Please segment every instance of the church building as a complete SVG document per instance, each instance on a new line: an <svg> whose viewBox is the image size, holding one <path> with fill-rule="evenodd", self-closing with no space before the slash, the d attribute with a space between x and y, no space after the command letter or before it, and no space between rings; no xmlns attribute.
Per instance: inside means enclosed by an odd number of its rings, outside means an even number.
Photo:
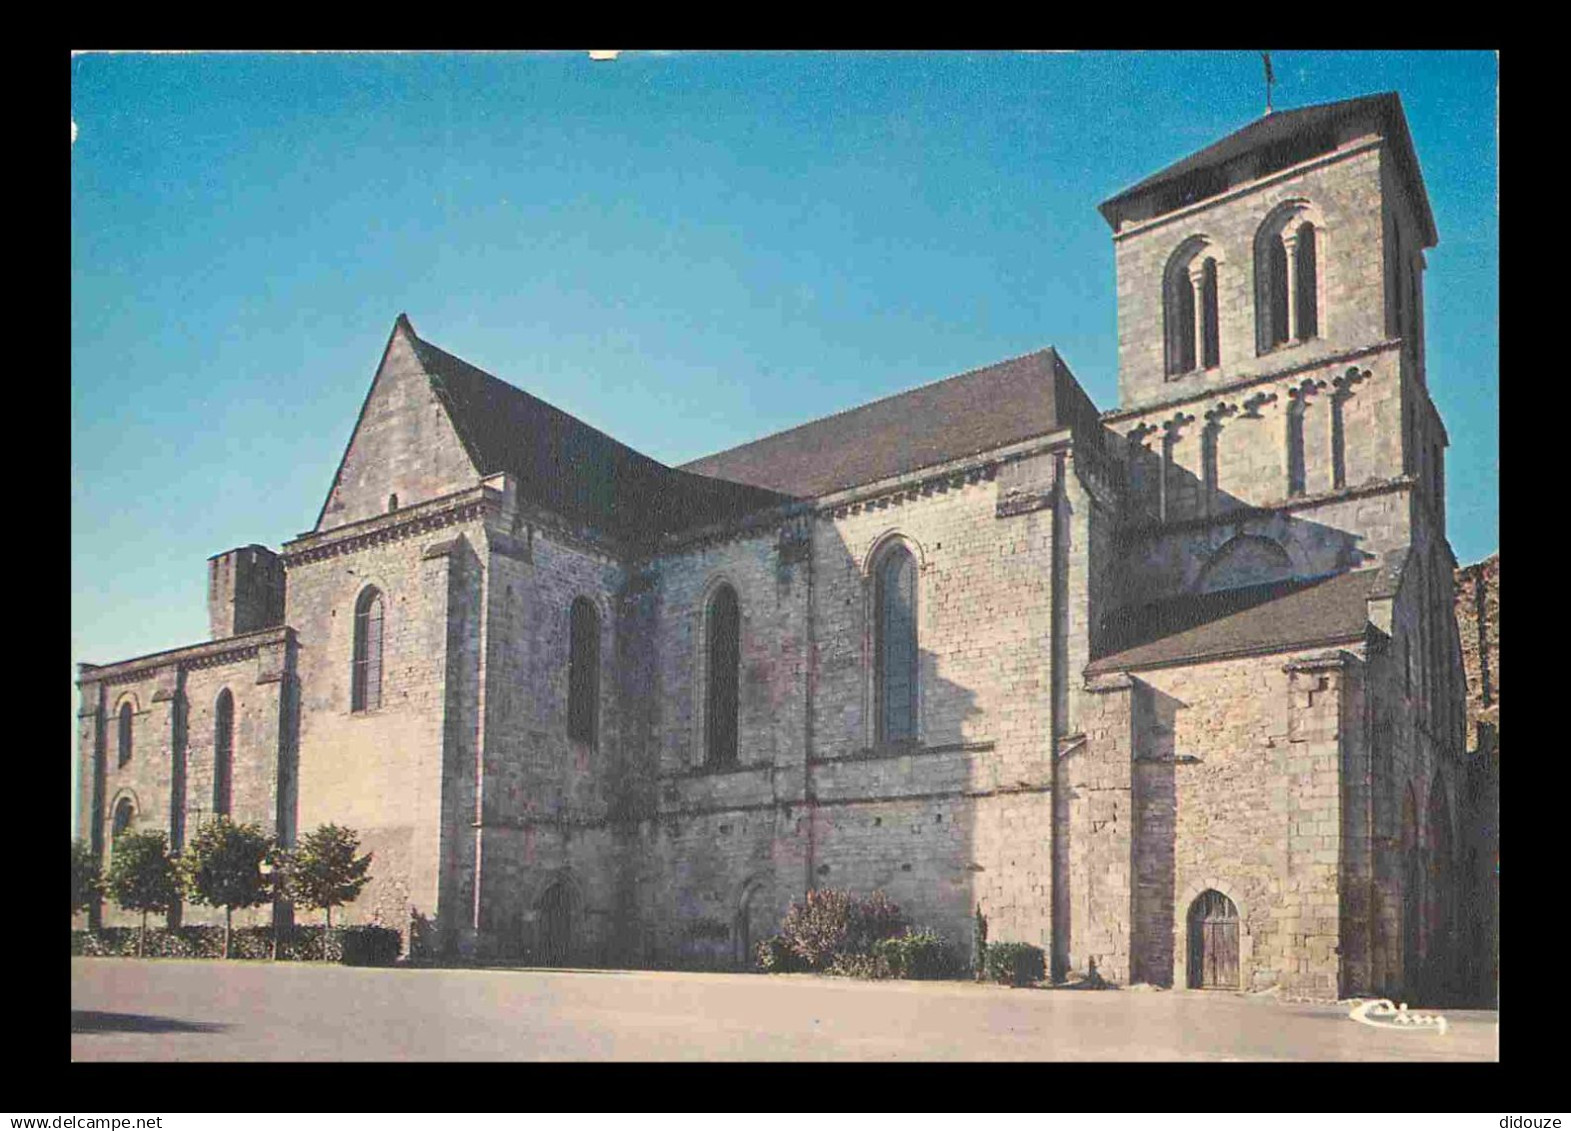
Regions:
<svg viewBox="0 0 1571 1131"><path fill-rule="evenodd" d="M994 939L1041 945L1055 979L1095 966L1111 982L1313 994L1406 993L1455 979L1468 912L1457 865L1467 833L1465 688L1444 509L1445 429L1426 384L1422 281L1437 233L1399 99L1390 93L1270 114L1103 202L1117 271L1119 404L1099 411L1052 347L979 368L670 468L423 339L400 314L313 528L279 547L235 548L208 561L209 641L79 671L80 833L104 859L123 828L162 828L177 848L214 812L261 824L287 842L323 822L357 829L375 879L342 918L398 926L413 955L567 965L743 967L792 902L814 886L883 893L967 953L978 905ZM92 922L131 921L104 905Z"/></svg>

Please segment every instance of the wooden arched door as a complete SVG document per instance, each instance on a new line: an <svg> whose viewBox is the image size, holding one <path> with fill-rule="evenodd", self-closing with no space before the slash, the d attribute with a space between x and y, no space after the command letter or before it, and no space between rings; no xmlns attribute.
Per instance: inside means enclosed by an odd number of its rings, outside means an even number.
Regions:
<svg viewBox="0 0 1571 1131"><path fill-rule="evenodd" d="M1239 919L1235 904L1222 893L1208 889L1195 898L1188 913L1189 939L1189 987L1194 988L1217 989L1239 989Z"/></svg>

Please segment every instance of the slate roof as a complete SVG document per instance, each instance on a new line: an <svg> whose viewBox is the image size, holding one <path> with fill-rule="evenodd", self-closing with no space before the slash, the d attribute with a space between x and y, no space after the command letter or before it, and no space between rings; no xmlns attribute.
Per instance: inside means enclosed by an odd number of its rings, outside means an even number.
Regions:
<svg viewBox="0 0 1571 1131"><path fill-rule="evenodd" d="M1220 167L1250 151L1280 145L1333 130L1345 122L1365 115L1376 121L1381 133L1393 142L1392 150L1397 166L1407 180L1425 231L1425 247L1434 246L1438 239L1399 96L1393 91L1335 102L1275 112L1261 118L1205 148L1169 166L1114 195L1099 206L1099 211L1115 229L1126 204L1165 186L1172 185L1192 175Z"/></svg>
<svg viewBox="0 0 1571 1131"><path fill-rule="evenodd" d="M1097 410L1053 349L1046 348L869 403L682 465L683 470L803 497L821 497L847 488L961 458L1078 424L1092 438L1100 436Z"/></svg>
<svg viewBox="0 0 1571 1131"><path fill-rule="evenodd" d="M537 398L419 338L401 315L417 354L466 449L482 475L511 472L525 498L560 515L615 535L642 540L685 528L723 521L786 501L774 492L714 480L665 466Z"/></svg>
<svg viewBox="0 0 1571 1131"><path fill-rule="evenodd" d="M1368 623L1367 600L1381 584L1384 570L1372 568L1325 577L1284 581L1199 595L1186 595L1120 609L1104 625L1100 652L1086 670L1088 674L1214 659L1235 654L1295 650L1361 637Z"/></svg>

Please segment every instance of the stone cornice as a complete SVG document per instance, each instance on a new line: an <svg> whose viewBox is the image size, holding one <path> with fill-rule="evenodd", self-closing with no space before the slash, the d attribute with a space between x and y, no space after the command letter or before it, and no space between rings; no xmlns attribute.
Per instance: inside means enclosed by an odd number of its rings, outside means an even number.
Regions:
<svg viewBox="0 0 1571 1131"><path fill-rule="evenodd" d="M145 677L150 673L171 667L186 671L222 666L255 658L263 646L285 643L294 636L294 630L287 626L279 626L220 640L173 649L102 666L83 664L79 665L78 687L96 683L110 685Z"/></svg>
<svg viewBox="0 0 1571 1131"><path fill-rule="evenodd" d="M1112 235L1115 243L1171 224L1273 186L1279 183L1385 145L1387 140L1381 135L1373 135L1266 175L1178 209L1139 221L1130 221Z"/></svg>
<svg viewBox="0 0 1571 1131"><path fill-rule="evenodd" d="M286 569L356 551L366 547L398 541L437 531L458 523L483 518L489 510L492 514L500 507L501 497L495 489L480 486L393 512L321 532L307 534L283 545L281 558Z"/></svg>
<svg viewBox="0 0 1571 1131"><path fill-rule="evenodd" d="M1400 351L1403 343L1401 338L1390 338L1358 348L1318 357L1256 375L1248 375L1213 386L1179 393L1136 406L1113 408L1099 415L1103 424L1109 425L1178 406L1233 395L1252 387L1281 381L1301 373L1350 362L1378 354Z"/></svg>

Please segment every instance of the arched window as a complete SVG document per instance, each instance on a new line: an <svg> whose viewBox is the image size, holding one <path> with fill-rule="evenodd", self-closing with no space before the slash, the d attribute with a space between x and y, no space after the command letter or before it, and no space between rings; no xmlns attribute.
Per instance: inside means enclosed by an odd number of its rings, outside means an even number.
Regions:
<svg viewBox="0 0 1571 1131"><path fill-rule="evenodd" d="M398 497L396 493L391 493L388 498L387 511L390 513L396 511L399 505Z"/></svg>
<svg viewBox="0 0 1571 1131"><path fill-rule="evenodd" d="M1166 348L1165 369L1168 376L1177 376L1200 369L1215 368L1220 362L1220 334L1218 312L1218 263L1215 250L1204 237L1194 237L1182 243L1170 260L1164 274L1163 299Z"/></svg>
<svg viewBox="0 0 1571 1131"><path fill-rule="evenodd" d="M118 747L118 767L124 767L131 761L133 752L133 712L130 702L125 702L120 708L118 715L117 737Z"/></svg>
<svg viewBox="0 0 1571 1131"><path fill-rule="evenodd" d="M738 751L738 708L740 641L740 613L736 594L730 585L721 585L710 599L706 614L706 675L707 679L705 713L706 762L717 765L735 763Z"/></svg>
<svg viewBox="0 0 1571 1131"><path fill-rule="evenodd" d="M875 672L877 740L882 743L914 740L917 736L917 679L916 564L911 552L902 545L895 545L878 562L875 574Z"/></svg>
<svg viewBox="0 0 1571 1131"><path fill-rule="evenodd" d="M1306 221L1298 228L1293 269L1296 275L1296 295L1297 315L1296 334L1297 340L1308 340L1317 337L1318 307L1316 228L1312 223Z"/></svg>
<svg viewBox="0 0 1571 1131"><path fill-rule="evenodd" d="M594 746L597 732L600 626L600 618L592 602L582 596L572 602L570 613L570 631L568 729L568 738Z"/></svg>
<svg viewBox="0 0 1571 1131"><path fill-rule="evenodd" d="M384 604L382 595L376 588L368 588L359 598L355 607L354 642L351 709L356 712L374 710L380 707L381 697L384 620Z"/></svg>
<svg viewBox="0 0 1571 1131"><path fill-rule="evenodd" d="M1308 201L1291 201L1274 210L1256 233L1255 244L1257 352L1262 354L1278 347L1315 338L1319 333L1319 289L1318 268L1321 228L1314 218L1319 214Z"/></svg>
<svg viewBox="0 0 1571 1131"><path fill-rule="evenodd" d="M115 806L112 822L111 837L111 844L121 836L130 826L134 818L134 806L129 798L122 797Z"/></svg>
<svg viewBox="0 0 1571 1131"><path fill-rule="evenodd" d="M213 815L229 816L231 810L234 715L232 694L225 688L218 697L215 708L214 743Z"/></svg>

